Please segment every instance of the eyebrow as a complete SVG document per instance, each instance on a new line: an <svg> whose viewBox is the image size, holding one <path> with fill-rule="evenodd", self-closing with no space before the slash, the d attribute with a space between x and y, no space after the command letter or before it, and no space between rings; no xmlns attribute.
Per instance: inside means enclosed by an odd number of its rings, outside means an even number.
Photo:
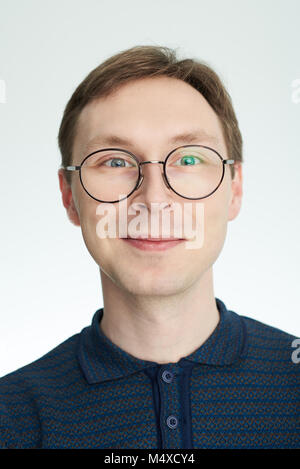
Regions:
<svg viewBox="0 0 300 469"><path fill-rule="evenodd" d="M208 133L204 130L198 130L194 131L190 131L181 133L174 136L169 139L168 143L172 144L187 143L194 143L199 142L204 140L210 143L218 145L220 143L219 139L215 136ZM134 143L125 137L121 137L117 135L109 134L111 135L100 135L96 137L87 143L84 148L86 152L98 145L106 145L110 146L117 145L123 145L133 147Z"/></svg>

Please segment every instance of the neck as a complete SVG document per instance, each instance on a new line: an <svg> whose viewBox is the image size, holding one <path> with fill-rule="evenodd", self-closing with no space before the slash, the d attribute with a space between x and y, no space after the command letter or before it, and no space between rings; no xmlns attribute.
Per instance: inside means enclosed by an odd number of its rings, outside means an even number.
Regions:
<svg viewBox="0 0 300 469"><path fill-rule="evenodd" d="M219 321L219 312L216 305L213 289L212 274L212 269L208 269L197 282L184 292L171 296L137 296L121 289L100 269L103 293L104 307L104 313L100 325L102 332L115 344L128 353L137 358L158 363L175 363L184 357L192 353L204 343L216 327Z"/></svg>

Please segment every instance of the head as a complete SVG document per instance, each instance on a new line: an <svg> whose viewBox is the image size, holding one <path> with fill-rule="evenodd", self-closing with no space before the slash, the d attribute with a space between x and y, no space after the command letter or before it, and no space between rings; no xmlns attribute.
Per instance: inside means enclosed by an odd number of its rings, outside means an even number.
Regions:
<svg viewBox="0 0 300 469"><path fill-rule="evenodd" d="M242 139L230 97L217 74L207 64L191 59L178 60L174 51L165 47L137 46L111 57L91 72L77 88L66 106L58 137L63 166L78 165L90 152L109 147L117 147L134 153L140 161L164 160L170 151L179 146L191 143L209 146L214 149L225 159L235 159L235 165L226 165L222 183L212 195L199 201L184 199L169 189L162 178L162 169L160 164L148 164L141 166L144 179L139 188L126 199L114 204L117 224L121 210L126 207L128 224L132 217L127 210L133 204L138 204L148 217L150 234L150 222L153 203L180 204L184 213L184 204L195 205L201 201L203 208L203 242L200 248L188 250L184 242L166 251L142 252L119 238L99 238L96 229L99 218L97 208L101 203L90 197L81 186L79 174L60 169L58 173L63 202L70 221L81 228L86 247L104 275L120 288L130 294L163 296L179 293L196 284L204 273L211 269L219 255L225 240L228 222L234 219L240 211L242 192ZM174 135L201 132L196 141L171 143ZM125 145L109 145L102 143L109 134L129 142ZM192 210L194 218L197 210Z"/></svg>

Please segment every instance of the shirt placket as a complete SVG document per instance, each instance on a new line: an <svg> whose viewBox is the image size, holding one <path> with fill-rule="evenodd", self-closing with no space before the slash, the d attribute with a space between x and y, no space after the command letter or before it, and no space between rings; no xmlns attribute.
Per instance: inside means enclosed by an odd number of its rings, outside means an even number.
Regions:
<svg viewBox="0 0 300 469"><path fill-rule="evenodd" d="M182 416L181 400L180 391L181 370L178 364L159 365L157 376L160 399L160 413L159 418L162 441L162 447L172 449L181 448L182 444L182 425L183 421Z"/></svg>

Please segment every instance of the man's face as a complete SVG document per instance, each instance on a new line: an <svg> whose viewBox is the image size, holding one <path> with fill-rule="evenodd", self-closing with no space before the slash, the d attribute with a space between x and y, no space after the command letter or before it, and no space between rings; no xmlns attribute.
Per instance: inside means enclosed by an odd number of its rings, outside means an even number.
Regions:
<svg viewBox="0 0 300 469"><path fill-rule="evenodd" d="M66 182L60 170L59 175L64 204L73 223L81 226L83 237L88 250L102 271L107 276L122 290L135 295L170 295L182 292L196 283L206 271L212 267L220 252L225 240L228 220L235 218L239 211L242 197L241 180L241 165L236 165L236 176L232 182L229 166L225 166L224 178L217 191L205 199L197 200L184 199L169 189L165 184L162 177L162 164L146 164L141 166L144 179L142 185L127 199L113 204L116 215L117 227L120 210L126 206L128 211L131 204L138 204L147 213L149 238L151 228L150 221L151 203L181 204L183 214L185 203L192 207L193 218L198 215L194 205L200 202L203 206L201 225L203 225L203 245L199 248L187 250L185 242L163 251L142 251L120 238L99 238L96 228L100 218L97 208L101 203L91 198L81 186L78 173L73 173L71 188ZM85 156L92 152L109 146L101 144L100 137L113 134L130 141L131 145L113 145L133 152L140 161L157 160L164 160L171 150L187 143L170 144L169 140L175 135L199 130L213 136L217 141L212 143L208 138L202 138L190 143L206 145L215 149L225 159L230 158L227 152L220 122L215 112L201 94L191 86L182 81L164 76L133 81L122 86L118 91L106 98L100 98L88 104L80 113L78 129L74 142L73 165L79 165ZM133 217L126 210L128 224ZM88 146L89 142L98 138L98 143ZM174 236L172 220L172 216L170 237ZM182 226L182 237L185 237L185 230ZM200 224L194 219L194 227ZM160 236L164 230L161 224Z"/></svg>

